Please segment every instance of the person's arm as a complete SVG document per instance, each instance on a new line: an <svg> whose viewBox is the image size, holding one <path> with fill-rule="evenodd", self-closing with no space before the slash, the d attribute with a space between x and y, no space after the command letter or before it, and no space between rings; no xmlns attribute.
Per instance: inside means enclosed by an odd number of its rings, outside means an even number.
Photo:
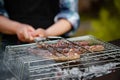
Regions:
<svg viewBox="0 0 120 80"><path fill-rule="evenodd" d="M8 19L8 15L6 10L4 8L4 1L2 0L0 0L0 31L1 33L10 34L15 34L15 29L17 28L13 25L17 25L17 23ZM9 26L13 26L14 27L9 27Z"/></svg>
<svg viewBox="0 0 120 80"><path fill-rule="evenodd" d="M33 39L31 35L31 33L35 31L33 27L32 29L32 26L25 24L20 23L9 19L6 11L3 6L4 5L3 0L0 0L0 33L2 33L12 35L17 35L19 39L20 40L24 42L29 42Z"/></svg>
<svg viewBox="0 0 120 80"><path fill-rule="evenodd" d="M69 35L73 34L73 32L75 32L79 26L80 18L79 19L78 8L78 0L60 0L60 11L61 9L60 13L57 14L55 18L55 24L54 24L47 29L46 32L47 36L49 36L54 35L52 36L56 35L60 35L64 34L68 36Z"/></svg>
<svg viewBox="0 0 120 80"><path fill-rule="evenodd" d="M49 36L58 36L63 34L71 30L72 28L72 26L70 22L65 19L61 19L47 29L46 31L46 35Z"/></svg>
<svg viewBox="0 0 120 80"><path fill-rule="evenodd" d="M24 42L31 42L33 39L32 34L30 34L36 30L31 26L26 24L24 24L11 20L8 18L4 16L0 16L0 32L6 34L13 35L17 35L19 40L23 41Z"/></svg>
<svg viewBox="0 0 120 80"><path fill-rule="evenodd" d="M0 18L0 32L6 34L15 35L16 33L16 31L18 28L19 23L16 22L11 20L6 17L1 15Z"/></svg>

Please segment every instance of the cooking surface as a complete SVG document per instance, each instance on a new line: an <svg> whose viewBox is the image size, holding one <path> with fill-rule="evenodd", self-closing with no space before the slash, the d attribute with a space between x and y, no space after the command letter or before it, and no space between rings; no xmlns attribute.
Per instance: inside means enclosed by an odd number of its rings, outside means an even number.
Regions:
<svg viewBox="0 0 120 80"><path fill-rule="evenodd" d="M107 80L105 79L111 77L110 76L116 78L117 79L114 79L114 80L118 80L120 79L117 74L118 73L120 72L118 71L119 72L115 72L110 74L103 77L103 76L99 78L95 78L94 80ZM92 71L94 70L92 69L93 67L95 71L95 68L97 71L98 68L102 68L101 69L103 68L99 66L95 67L97 66L91 66ZM9 77L13 76L9 73L5 71L4 70L4 74L8 74L6 78ZM112 64L112 66L110 63L105 65L103 66L107 68L110 68L106 66L111 65L111 67L115 65ZM75 68L71 70L75 71L78 69ZM12 79L7 79L8 80L14 80L14 78L10 78ZM1 80L4 80L6 79L3 79L2 78L2 76L1 79ZM109 74L109 71L108 72ZM112 77L112 80L113 79ZM108 76L109 76L109 77L108 77Z"/></svg>

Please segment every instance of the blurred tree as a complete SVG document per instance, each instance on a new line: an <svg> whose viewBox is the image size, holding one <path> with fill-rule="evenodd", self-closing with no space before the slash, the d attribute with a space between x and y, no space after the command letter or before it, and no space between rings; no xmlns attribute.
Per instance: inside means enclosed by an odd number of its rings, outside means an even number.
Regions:
<svg viewBox="0 0 120 80"><path fill-rule="evenodd" d="M119 12L120 14L120 0L114 0L115 5Z"/></svg>
<svg viewBox="0 0 120 80"><path fill-rule="evenodd" d="M104 4L105 5L101 6L101 8L99 12L99 17L96 19L92 19L91 23L92 27L91 31L90 29L90 34L91 34L103 40L108 41L120 38L120 32L119 34L120 28L119 30L120 20L120 0L104 0Z"/></svg>

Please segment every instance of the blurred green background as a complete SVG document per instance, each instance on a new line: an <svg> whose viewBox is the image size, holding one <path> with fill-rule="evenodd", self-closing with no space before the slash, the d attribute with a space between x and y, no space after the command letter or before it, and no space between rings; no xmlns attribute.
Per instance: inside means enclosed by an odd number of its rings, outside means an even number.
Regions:
<svg viewBox="0 0 120 80"><path fill-rule="evenodd" d="M74 36L81 36L86 35L90 34L88 35L93 35L98 38L105 41L109 41L113 40L120 39L120 25L119 27L120 23L120 0L79 0L79 11L81 19L80 26L78 30Z"/></svg>

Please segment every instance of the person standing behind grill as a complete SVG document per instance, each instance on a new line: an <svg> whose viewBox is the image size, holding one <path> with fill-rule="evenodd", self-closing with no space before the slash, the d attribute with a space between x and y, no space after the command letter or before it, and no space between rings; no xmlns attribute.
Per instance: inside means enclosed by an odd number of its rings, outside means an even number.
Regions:
<svg viewBox="0 0 120 80"><path fill-rule="evenodd" d="M78 12L78 0L0 0L0 31L2 38L2 46L4 47L8 45L17 45L30 42L34 40L34 38L39 36L43 37L52 36L57 36L68 37L72 35L78 28L79 26L80 20Z"/></svg>

